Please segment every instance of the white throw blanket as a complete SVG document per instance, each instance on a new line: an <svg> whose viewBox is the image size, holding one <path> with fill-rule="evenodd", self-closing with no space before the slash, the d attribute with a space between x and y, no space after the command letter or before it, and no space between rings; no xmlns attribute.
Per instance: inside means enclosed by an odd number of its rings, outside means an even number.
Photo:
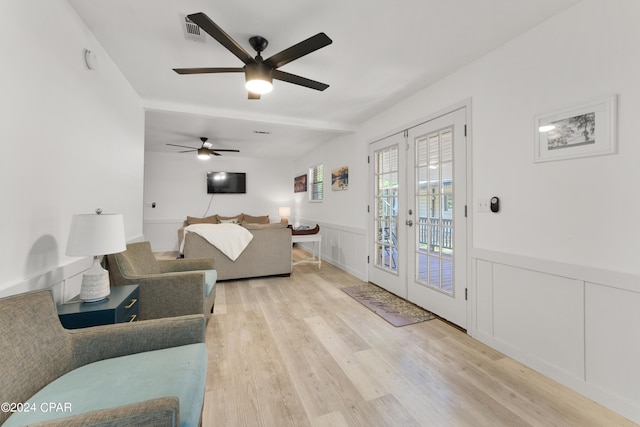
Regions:
<svg viewBox="0 0 640 427"><path fill-rule="evenodd" d="M191 232L201 236L218 249L233 261L237 259L252 240L253 236L247 229L237 224L226 223L220 224L193 224L184 228L184 237L179 251L184 252L184 244L187 234Z"/></svg>

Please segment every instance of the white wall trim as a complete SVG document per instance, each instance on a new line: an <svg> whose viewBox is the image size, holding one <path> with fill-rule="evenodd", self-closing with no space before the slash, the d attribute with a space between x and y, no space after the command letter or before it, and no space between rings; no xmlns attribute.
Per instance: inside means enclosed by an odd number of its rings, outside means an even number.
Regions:
<svg viewBox="0 0 640 427"><path fill-rule="evenodd" d="M63 302L67 293L65 289L68 281L81 274L91 266L92 262L92 257L86 257L73 260L61 265L54 267L47 271L33 276L24 280L3 284L3 288L0 291L0 297L4 297L8 296L40 289L52 289L54 300L58 303ZM69 283L69 287L73 286Z"/></svg>
<svg viewBox="0 0 640 427"><path fill-rule="evenodd" d="M322 227L330 228L342 231L349 233L362 235L366 235L366 227L356 227L321 221L313 219L301 218L296 218L289 221L293 223L298 222L310 225L317 224L321 226L320 235L322 232Z"/></svg>
<svg viewBox="0 0 640 427"><path fill-rule="evenodd" d="M640 275L616 271L595 267L564 263L559 261L542 259L490 250L473 248L471 252L471 258L478 259L513 266L524 269L535 271L542 271L546 273L567 278L570 278L601 285L636 292L640 292Z"/></svg>

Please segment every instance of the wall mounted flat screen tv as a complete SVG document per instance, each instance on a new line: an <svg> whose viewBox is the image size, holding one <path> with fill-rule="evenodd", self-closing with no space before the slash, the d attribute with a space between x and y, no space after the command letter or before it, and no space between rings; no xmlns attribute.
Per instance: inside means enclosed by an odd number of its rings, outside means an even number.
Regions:
<svg viewBox="0 0 640 427"><path fill-rule="evenodd" d="M212 194L242 194L246 193L246 174L237 172L207 172L207 193Z"/></svg>

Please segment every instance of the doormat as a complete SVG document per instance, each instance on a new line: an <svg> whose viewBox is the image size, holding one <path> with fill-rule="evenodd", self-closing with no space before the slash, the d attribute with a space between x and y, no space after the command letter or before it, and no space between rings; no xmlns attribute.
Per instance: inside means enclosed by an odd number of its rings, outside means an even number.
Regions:
<svg viewBox="0 0 640 427"><path fill-rule="evenodd" d="M343 291L372 311L394 326L399 327L431 320L435 318L433 314L404 299L397 296L373 284L367 284L358 286L342 288Z"/></svg>

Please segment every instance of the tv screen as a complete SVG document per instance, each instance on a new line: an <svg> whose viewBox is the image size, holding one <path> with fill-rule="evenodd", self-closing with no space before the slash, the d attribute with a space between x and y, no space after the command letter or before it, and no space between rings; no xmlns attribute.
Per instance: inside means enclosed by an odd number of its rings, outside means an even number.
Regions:
<svg viewBox="0 0 640 427"><path fill-rule="evenodd" d="M230 172L207 172L207 193L212 194L224 193L229 194L242 194L246 193L246 173Z"/></svg>

